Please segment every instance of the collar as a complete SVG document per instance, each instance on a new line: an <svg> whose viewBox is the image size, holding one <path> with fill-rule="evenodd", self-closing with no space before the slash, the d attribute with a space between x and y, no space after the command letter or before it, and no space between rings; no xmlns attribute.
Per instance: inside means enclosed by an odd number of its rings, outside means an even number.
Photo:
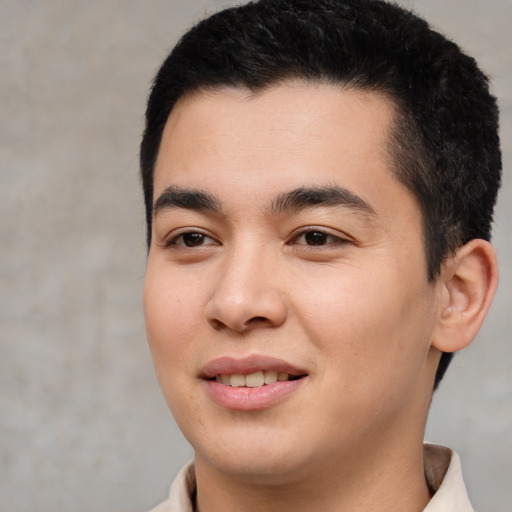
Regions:
<svg viewBox="0 0 512 512"><path fill-rule="evenodd" d="M474 512L468 497L462 475L460 459L456 452L448 448L442 446L426 443L424 446L424 462L426 479L429 487L434 493L429 503L423 512Z"/></svg>

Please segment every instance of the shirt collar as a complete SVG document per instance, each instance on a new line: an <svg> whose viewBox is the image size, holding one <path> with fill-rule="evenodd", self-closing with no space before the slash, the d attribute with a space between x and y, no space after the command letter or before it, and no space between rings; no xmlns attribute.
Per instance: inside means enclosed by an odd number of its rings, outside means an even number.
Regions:
<svg viewBox="0 0 512 512"><path fill-rule="evenodd" d="M424 459L425 473L429 487L436 492L423 512L474 512L468 497L462 475L460 459L456 452L448 448L437 445L429 444L424 444Z"/></svg>

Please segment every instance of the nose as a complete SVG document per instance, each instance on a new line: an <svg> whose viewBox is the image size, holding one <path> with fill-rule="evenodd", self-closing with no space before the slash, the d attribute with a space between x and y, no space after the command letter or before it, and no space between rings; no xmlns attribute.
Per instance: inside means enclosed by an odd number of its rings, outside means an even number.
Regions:
<svg viewBox="0 0 512 512"><path fill-rule="evenodd" d="M259 251L253 251L246 248L244 250L233 252L223 263L210 298L206 306L205 315L209 324L216 330L227 329L241 333L260 328L280 326L285 321L287 313L286 303L279 289L277 277L279 273L271 258Z"/></svg>

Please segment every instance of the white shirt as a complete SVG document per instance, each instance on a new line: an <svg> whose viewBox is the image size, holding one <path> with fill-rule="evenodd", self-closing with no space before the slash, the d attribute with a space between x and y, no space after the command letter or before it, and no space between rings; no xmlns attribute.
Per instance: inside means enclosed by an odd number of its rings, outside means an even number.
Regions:
<svg viewBox="0 0 512 512"><path fill-rule="evenodd" d="M424 444L424 453L425 474L430 490L435 493L423 512L474 512L468 497L462 475L460 460L457 454L448 448L431 444ZM193 462L182 468L172 485L169 498L149 512L194 512L194 497L196 490L196 482Z"/></svg>

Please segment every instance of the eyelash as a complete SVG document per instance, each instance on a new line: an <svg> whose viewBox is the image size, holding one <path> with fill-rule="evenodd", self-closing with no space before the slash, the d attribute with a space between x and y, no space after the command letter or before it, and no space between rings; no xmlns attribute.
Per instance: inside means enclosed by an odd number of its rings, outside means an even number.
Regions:
<svg viewBox="0 0 512 512"><path fill-rule="evenodd" d="M349 239L334 235L320 228L309 227L293 234L293 235L287 243L287 245L293 245L306 247L310 250L320 250L325 247L330 247L343 245L349 243ZM212 245L220 245L220 242L216 241L213 237L199 230L190 229L172 235L163 243L166 248L190 249L191 250ZM190 239L191 245L186 245L185 236L197 236L199 244L195 245L193 240ZM311 243L315 240L307 240L308 235L312 236L316 236L318 243ZM300 238L304 238L304 243L299 242ZM211 240L211 243L205 243L206 240Z"/></svg>
<svg viewBox="0 0 512 512"><path fill-rule="evenodd" d="M186 230L173 235L167 239L164 243L166 248L176 247L182 249L193 249L197 247L203 247L207 245L220 245L214 238L203 232L199 230ZM187 245L184 238L184 237L188 235L193 236L195 235L201 237L201 242L204 242L206 238L210 240L214 243L201 243L197 245ZM181 238L181 243L177 243Z"/></svg>
<svg viewBox="0 0 512 512"><path fill-rule="evenodd" d="M302 245L308 247L308 249L314 250L318 248L327 247L337 246L349 243L349 240L340 236L335 235L324 230L325 229L311 227L309 228L303 229L292 237L288 243L290 245ZM324 243L307 243L306 237L309 235L319 235L327 240L331 239L331 242L327 241ZM303 237L306 243L299 243L298 240Z"/></svg>

